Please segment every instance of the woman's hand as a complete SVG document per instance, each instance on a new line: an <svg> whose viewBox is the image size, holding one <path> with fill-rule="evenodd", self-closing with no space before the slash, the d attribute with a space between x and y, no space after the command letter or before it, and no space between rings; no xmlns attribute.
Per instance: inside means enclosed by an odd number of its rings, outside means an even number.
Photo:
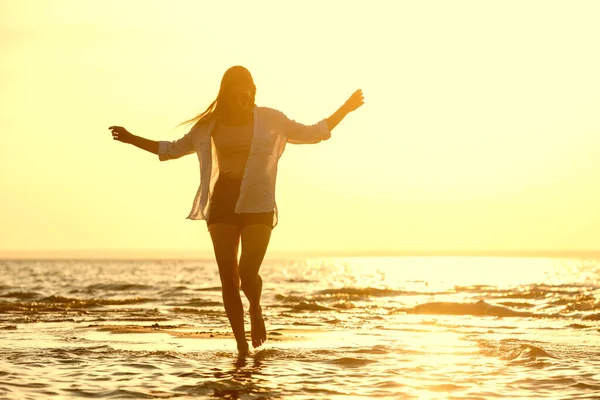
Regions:
<svg viewBox="0 0 600 400"><path fill-rule="evenodd" d="M349 113L355 110L364 104L364 98L361 88L360 90L355 91L337 111L328 118L326 119L328 128L330 131L339 124L344 117Z"/></svg>
<svg viewBox="0 0 600 400"><path fill-rule="evenodd" d="M344 104L343 107L344 110L349 113L355 110L364 104L364 98L363 93L361 89L359 89L352 94Z"/></svg>
<svg viewBox="0 0 600 400"><path fill-rule="evenodd" d="M112 136L114 140L117 140L122 142L131 144L133 139L134 135L132 134L123 127L117 126L112 126L108 128L111 130Z"/></svg>

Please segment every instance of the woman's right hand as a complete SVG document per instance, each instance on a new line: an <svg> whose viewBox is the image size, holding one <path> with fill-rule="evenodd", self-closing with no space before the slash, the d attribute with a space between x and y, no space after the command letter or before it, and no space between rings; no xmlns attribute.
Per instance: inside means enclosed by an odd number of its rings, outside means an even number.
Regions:
<svg viewBox="0 0 600 400"><path fill-rule="evenodd" d="M124 143L132 143L132 138L133 140L134 135L132 134L123 127L117 126L112 126L108 128L110 129L111 131L113 139L116 140L120 141Z"/></svg>

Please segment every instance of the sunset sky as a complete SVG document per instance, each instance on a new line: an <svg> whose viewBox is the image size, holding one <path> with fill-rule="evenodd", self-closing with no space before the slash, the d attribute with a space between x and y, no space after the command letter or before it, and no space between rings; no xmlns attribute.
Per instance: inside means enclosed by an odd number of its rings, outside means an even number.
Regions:
<svg viewBox="0 0 600 400"><path fill-rule="evenodd" d="M186 220L199 180L197 156L161 163L155 155L112 140L108 127L121 124L135 134L156 140L173 140L187 132L175 125L201 112L215 98L223 71L236 64L249 68L257 86L257 104L278 109L299 122L314 123L332 114L358 87L364 90L365 104L336 127L331 140L315 145L288 145L280 163L276 196L281 218L271 240L271 251L339 251L586 250L600 249L600 56L598 50L600 1L438 1L404 2L391 1L162 1L0 0L0 129L3 144L0 151L0 256L5 252L87 250L212 250L205 222Z"/></svg>

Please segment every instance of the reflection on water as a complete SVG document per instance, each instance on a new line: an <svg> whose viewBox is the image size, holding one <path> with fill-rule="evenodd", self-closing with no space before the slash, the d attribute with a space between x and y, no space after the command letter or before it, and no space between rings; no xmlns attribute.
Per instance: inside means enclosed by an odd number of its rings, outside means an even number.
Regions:
<svg viewBox="0 0 600 400"><path fill-rule="evenodd" d="M600 265L594 260L491 258L322 258L267 261L261 270L265 284L262 301L269 332L267 346L245 358L238 358L222 305L217 268L211 261L0 261L0 397L12 399L57 397L138 398L164 398L188 396L249 399L256 398L342 398L353 397L462 398L523 397L538 398L595 398L600 388Z"/></svg>
<svg viewBox="0 0 600 400"><path fill-rule="evenodd" d="M215 388L214 397L233 398L238 398L244 395L260 394L262 390L261 388L267 379L261 376L262 366L262 362L265 352L264 350L255 354L253 358L244 357L238 356L231 369L225 372L215 371L214 377L220 381L226 387L221 389Z"/></svg>

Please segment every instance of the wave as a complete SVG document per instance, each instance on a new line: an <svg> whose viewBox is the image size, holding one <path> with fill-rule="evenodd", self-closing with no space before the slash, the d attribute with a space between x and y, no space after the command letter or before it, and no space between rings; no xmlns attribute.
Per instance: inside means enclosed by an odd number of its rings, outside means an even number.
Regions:
<svg viewBox="0 0 600 400"><path fill-rule="evenodd" d="M361 358L345 357L325 361L326 363L331 364L337 365L345 367L360 367L376 362L375 360Z"/></svg>
<svg viewBox="0 0 600 400"><path fill-rule="evenodd" d="M316 302L325 302L338 301L338 305L333 305L333 307L340 308L351 308L343 303L348 303L350 300L355 301L366 300L372 297L384 297L421 295L426 294L430 295L435 293L429 293L417 292L389 289L384 289L369 287L364 288L346 287L344 288L320 290L312 294L300 295L290 295L276 294L274 299L287 303Z"/></svg>
<svg viewBox="0 0 600 400"><path fill-rule="evenodd" d="M439 315L454 315L458 316L462 315L479 316L539 318L577 318L585 320L600 320L600 313L585 315L581 314L539 313L515 310L508 307L490 304L480 299L479 301L470 303L448 302L434 302L421 304L414 307L406 308L395 308L393 313L422 314Z"/></svg>
<svg viewBox="0 0 600 400"><path fill-rule="evenodd" d="M161 317L154 315L147 316L136 316L130 317L114 316L108 319L106 318L98 318L94 319L86 320L86 322L120 322L124 321L133 322L148 322L165 321L169 321L172 319L169 317Z"/></svg>
<svg viewBox="0 0 600 400"><path fill-rule="evenodd" d="M144 298L106 299L82 299L59 296L52 295L36 301L28 302L14 302L6 301L0 302L0 312L17 311L37 312L60 311L76 309L78 310L99 307L103 306L137 304L155 301L154 299Z"/></svg>
<svg viewBox="0 0 600 400"><path fill-rule="evenodd" d="M514 362L519 364L536 362L542 360L555 359L559 358L541 347L539 343L534 344L516 339L503 339L498 342L486 341L480 341L479 344L482 349L482 354L489 356L497 357L503 360Z"/></svg>
<svg viewBox="0 0 600 400"><path fill-rule="evenodd" d="M575 301L589 301L596 297L590 293L600 290L600 287L592 285L562 284L553 285L539 284L532 284L530 285L524 285L517 288L511 288L503 289L487 285L459 286L455 286L453 292L458 293L466 292L467 293L480 294L488 298L501 299L540 300L548 300L554 305L563 305Z"/></svg>
<svg viewBox="0 0 600 400"><path fill-rule="evenodd" d="M480 293L484 292L486 293L498 291L497 287L488 285L472 285L468 286L454 286L453 290L458 293Z"/></svg>
<svg viewBox="0 0 600 400"><path fill-rule="evenodd" d="M550 302L551 305L567 305L574 302L585 302L594 301L596 298L592 294L583 292L575 292L577 293L572 293L568 296L564 296L561 298Z"/></svg>
<svg viewBox="0 0 600 400"><path fill-rule="evenodd" d="M47 350L48 353L59 356L74 355L80 356L89 355L98 355L104 357L112 355L119 356L126 355L140 359L150 357L172 358L177 359L182 358L186 354L170 350L131 350L114 348L108 345L99 345L97 346L92 346L68 348L52 348Z"/></svg>
<svg viewBox="0 0 600 400"><path fill-rule="evenodd" d="M504 302L499 302L500 305L511 308L531 308L535 307L535 305L531 303L523 302L517 302L508 301Z"/></svg>
<svg viewBox="0 0 600 400"><path fill-rule="evenodd" d="M164 298L177 297L190 292L186 292L194 289L191 289L186 286L180 285L182 286L170 287L165 289L158 292L158 295Z"/></svg>
<svg viewBox="0 0 600 400"><path fill-rule="evenodd" d="M563 312L584 311L589 311L600 310L600 301L598 301L593 297L583 296L576 299L565 299L565 301L556 302L550 303L553 305L557 304L564 305Z"/></svg>
<svg viewBox="0 0 600 400"><path fill-rule="evenodd" d="M142 284L122 283L98 283L100 284L95 284L87 286L86 289L89 291L99 290L112 291L129 291L146 290L155 289L151 286Z"/></svg>
<svg viewBox="0 0 600 400"><path fill-rule="evenodd" d="M292 310L297 311L332 311L336 309L329 307L328 307L318 302L308 302L304 301L297 304L292 307Z"/></svg>
<svg viewBox="0 0 600 400"><path fill-rule="evenodd" d="M23 300L36 298L41 296L39 293L35 292L11 292L6 294L0 295L0 297L5 298L14 298L23 299Z"/></svg>
<svg viewBox="0 0 600 400"><path fill-rule="evenodd" d="M533 313L514 310L507 307L491 305L482 300L472 303L444 302L434 302L421 304L411 308L402 310L412 314L427 314L450 315L462 315L485 316L508 317L530 317L534 315Z"/></svg>
<svg viewBox="0 0 600 400"><path fill-rule="evenodd" d="M365 354L380 354L378 355L388 354L391 352L391 348L389 346L381 345L374 345L374 346L366 348L359 348L355 350L351 351L354 353Z"/></svg>
<svg viewBox="0 0 600 400"><path fill-rule="evenodd" d="M195 298L189 300L185 302L180 302L170 303L167 305L182 307L204 307L223 306L223 303L221 302L212 301L199 298Z"/></svg>
<svg viewBox="0 0 600 400"><path fill-rule="evenodd" d="M180 314L184 314L205 315L214 315L221 316L226 312L219 310L210 310L193 308L181 307L175 307L171 309L171 313L172 312Z"/></svg>
<svg viewBox="0 0 600 400"><path fill-rule="evenodd" d="M584 320L596 321L600 321L600 313L595 313L593 314L587 315L582 318Z"/></svg>
<svg viewBox="0 0 600 400"><path fill-rule="evenodd" d="M7 325L5 326L0 326L0 330L16 330L17 328L17 326L15 325Z"/></svg>
<svg viewBox="0 0 600 400"><path fill-rule="evenodd" d="M221 286L212 286L214 287L199 288L194 290L197 291L214 291L221 292L222 289Z"/></svg>
<svg viewBox="0 0 600 400"><path fill-rule="evenodd" d="M327 289L316 292L318 294L339 297L344 296L353 297L385 297L405 295L421 295L425 293L421 292L415 292L399 290L368 287L363 288L347 287L334 289Z"/></svg>
<svg viewBox="0 0 600 400"><path fill-rule="evenodd" d="M570 386L571 388L581 390L581 389L586 390L592 390L598 392L596 393L600 392L600 385L598 384L592 383L579 382L575 383Z"/></svg>
<svg viewBox="0 0 600 400"><path fill-rule="evenodd" d="M595 327L593 326L581 324L575 323L573 323L568 325L567 324L566 328L579 329L583 330L588 329L594 329Z"/></svg>
<svg viewBox="0 0 600 400"><path fill-rule="evenodd" d="M551 354L542 348L529 344L523 344L516 350L514 358L523 358L529 360L536 360L540 358L551 358L556 359L557 357Z"/></svg>
<svg viewBox="0 0 600 400"><path fill-rule="evenodd" d="M332 307L338 309L342 309L346 310L355 308L356 306L355 304L350 301L340 301L332 305Z"/></svg>
<svg viewBox="0 0 600 400"><path fill-rule="evenodd" d="M137 297L133 298L117 299L99 299L95 298L89 299L82 299L72 298L60 296L51 295L38 301L45 303L79 305L83 307L88 306L117 305L137 304L142 303L154 301L154 299Z"/></svg>
<svg viewBox="0 0 600 400"><path fill-rule="evenodd" d="M460 315L483 316L504 317L559 318L577 318L585 320L597 321L600 320L600 313L584 315L580 313L576 314L546 313L537 313L533 312L516 310L508 307L490 304L480 299L479 301L470 303L446 302L433 302L421 304L410 308L395 308L394 313L422 314L441 315Z"/></svg>
<svg viewBox="0 0 600 400"><path fill-rule="evenodd" d="M290 303L291 302L295 302L306 301L308 297L302 296L288 295L288 296L280 294L276 294L275 297L276 300L280 300L281 301Z"/></svg>

